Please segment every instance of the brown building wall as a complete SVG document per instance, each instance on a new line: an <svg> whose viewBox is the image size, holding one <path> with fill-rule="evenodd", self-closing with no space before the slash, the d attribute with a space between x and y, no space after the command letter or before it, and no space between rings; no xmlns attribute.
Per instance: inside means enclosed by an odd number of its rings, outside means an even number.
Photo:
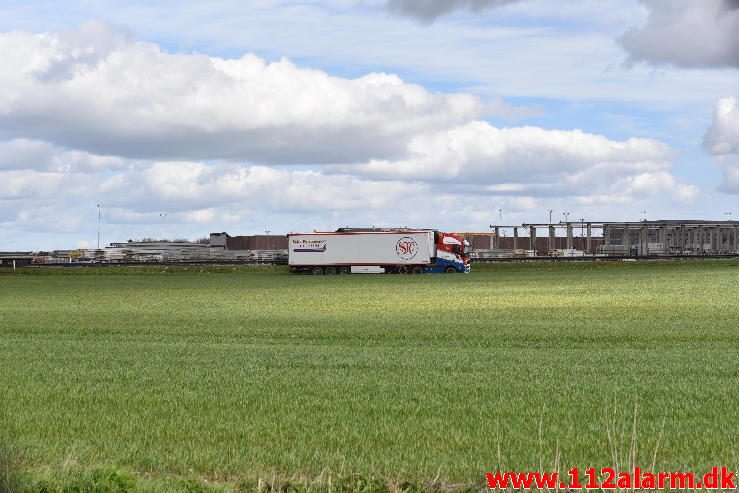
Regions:
<svg viewBox="0 0 739 493"><path fill-rule="evenodd" d="M473 236L467 239L470 243L471 248L476 249L491 249L493 246L493 238L490 236Z"/></svg>
<svg viewBox="0 0 739 493"><path fill-rule="evenodd" d="M227 240L227 248L230 250L286 250L288 246L287 236L267 235L254 235L252 236L229 236Z"/></svg>

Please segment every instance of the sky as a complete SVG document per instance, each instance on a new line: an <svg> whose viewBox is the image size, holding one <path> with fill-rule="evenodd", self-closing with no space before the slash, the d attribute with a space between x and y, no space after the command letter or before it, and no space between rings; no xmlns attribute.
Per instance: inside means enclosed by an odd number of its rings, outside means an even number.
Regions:
<svg viewBox="0 0 739 493"><path fill-rule="evenodd" d="M565 4L548 0L264 0L64 1L6 0L0 4L0 232L0 251L46 250L97 246L98 212L102 244L146 237L197 239L222 230L232 235L332 230L342 226L432 227L447 231L488 231L491 225L547 222L550 209L554 220L725 219L739 217L739 0L571 0Z"/></svg>

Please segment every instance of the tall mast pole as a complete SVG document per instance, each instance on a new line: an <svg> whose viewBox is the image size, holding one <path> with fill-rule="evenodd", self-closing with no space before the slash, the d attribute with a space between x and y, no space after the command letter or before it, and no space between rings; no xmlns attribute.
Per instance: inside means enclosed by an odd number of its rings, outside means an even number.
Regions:
<svg viewBox="0 0 739 493"><path fill-rule="evenodd" d="M101 215L100 204L97 204L98 214L97 238L97 248L99 251L100 247L100 231Z"/></svg>

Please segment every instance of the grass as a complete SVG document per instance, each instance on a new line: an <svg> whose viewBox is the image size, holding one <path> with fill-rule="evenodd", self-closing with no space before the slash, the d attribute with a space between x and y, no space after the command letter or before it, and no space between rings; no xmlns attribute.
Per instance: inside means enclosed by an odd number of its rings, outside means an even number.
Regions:
<svg viewBox="0 0 739 493"><path fill-rule="evenodd" d="M706 262L550 264L475 266L471 275L298 277L274 267L30 269L0 272L0 423L14 453L15 479L32 490L81 491L268 489L318 490L332 481L334 490L428 489L433 486L483 488L485 471L640 465L663 470L705 471L712 465L739 467L739 261Z"/></svg>

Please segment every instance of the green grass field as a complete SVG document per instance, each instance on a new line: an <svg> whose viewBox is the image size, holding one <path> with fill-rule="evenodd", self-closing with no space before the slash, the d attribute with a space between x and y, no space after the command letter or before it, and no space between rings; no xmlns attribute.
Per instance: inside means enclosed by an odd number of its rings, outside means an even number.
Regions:
<svg viewBox="0 0 739 493"><path fill-rule="evenodd" d="M607 263L474 266L472 275L294 277L281 268L118 268L0 271L0 434L4 484L61 490L67 485L118 483L122 490L245 489L276 483L316 491L330 482L353 481L353 491L409 487L483 488L485 471L542 469L637 464L649 469L702 471L713 465L739 467L739 261L681 263Z"/></svg>

